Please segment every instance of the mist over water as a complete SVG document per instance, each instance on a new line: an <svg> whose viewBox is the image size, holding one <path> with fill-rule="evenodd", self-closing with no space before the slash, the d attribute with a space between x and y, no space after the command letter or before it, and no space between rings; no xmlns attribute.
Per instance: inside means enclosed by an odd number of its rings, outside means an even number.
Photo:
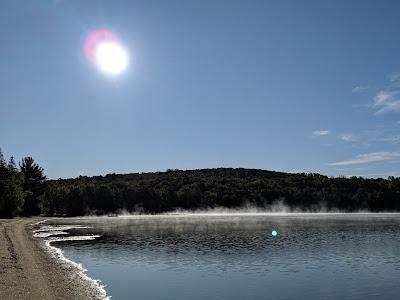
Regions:
<svg viewBox="0 0 400 300"><path fill-rule="evenodd" d="M316 205L308 209L303 207L294 207L288 205L283 201L276 201L271 204L264 207L255 206L252 204L245 205L236 208L218 207L191 210L179 209L159 214L155 214L164 216L171 215L180 215L178 216L189 215L197 216L206 215L240 215L263 214L269 215L302 214L331 214L348 213L348 212L335 209L328 209L326 205L322 204ZM129 212L125 210L121 210L114 216L119 216L128 217L141 215L150 216L139 211L134 213ZM359 210L351 213L371 213L369 210Z"/></svg>
<svg viewBox="0 0 400 300"><path fill-rule="evenodd" d="M292 212L228 211L215 210L210 214L193 214L189 213L164 215L62 219L51 222L66 225L81 225L68 231L72 236L93 234L101 237L90 241L54 242L54 246L61 247L66 257L84 265L90 277L102 280L108 294L117 299L283 299L395 299L400 293L398 281L400 274L400 214L301 214ZM275 238L270 234L275 229L279 234Z"/></svg>

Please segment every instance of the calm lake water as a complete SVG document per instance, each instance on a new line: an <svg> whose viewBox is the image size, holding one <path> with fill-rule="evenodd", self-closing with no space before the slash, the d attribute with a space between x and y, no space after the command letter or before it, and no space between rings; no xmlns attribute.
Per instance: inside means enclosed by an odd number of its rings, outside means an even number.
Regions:
<svg viewBox="0 0 400 300"><path fill-rule="evenodd" d="M66 257L82 264L88 271L88 276L102 281L106 286L107 293L114 299L169 299L173 300L204 299L226 299L233 300L264 299L400 299L400 215L373 214L363 215L347 215L317 215L291 216L251 215L207 216L201 215L85 218L60 220L58 224L76 224L94 227L69 230L70 234L97 234L102 236L92 241L57 242L52 245L62 248ZM271 236L272 229L279 233L276 237Z"/></svg>

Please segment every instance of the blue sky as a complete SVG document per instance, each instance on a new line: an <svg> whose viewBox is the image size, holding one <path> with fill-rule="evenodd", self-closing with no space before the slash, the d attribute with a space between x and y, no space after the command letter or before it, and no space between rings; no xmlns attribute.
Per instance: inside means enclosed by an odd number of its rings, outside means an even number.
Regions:
<svg viewBox="0 0 400 300"><path fill-rule="evenodd" d="M6 156L14 155L17 159L30 154L43 165L50 178L117 173L160 171L170 168L186 169L224 167L241 167L285 171L317 172L329 175L380 177L400 174L400 1L97 1L5 0L0 2L1 67L0 72L0 144ZM84 56L82 46L86 36L97 28L108 28L116 33L129 51L130 65L125 73L113 78L100 73Z"/></svg>

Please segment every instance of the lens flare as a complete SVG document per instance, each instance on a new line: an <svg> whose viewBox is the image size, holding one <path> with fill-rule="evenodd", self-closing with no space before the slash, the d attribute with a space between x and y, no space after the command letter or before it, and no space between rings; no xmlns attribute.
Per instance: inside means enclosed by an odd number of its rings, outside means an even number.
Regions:
<svg viewBox="0 0 400 300"><path fill-rule="evenodd" d="M119 40L116 34L109 30L105 29L101 29L93 32L86 38L84 45L84 52L87 59L91 62L101 71L106 74L113 75L117 75L125 71L129 63L129 57L127 52Z"/></svg>

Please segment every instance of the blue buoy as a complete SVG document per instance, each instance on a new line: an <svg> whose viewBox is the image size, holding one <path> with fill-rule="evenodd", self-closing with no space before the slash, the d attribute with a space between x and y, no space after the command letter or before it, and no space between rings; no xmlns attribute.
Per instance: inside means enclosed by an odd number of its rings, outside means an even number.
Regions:
<svg viewBox="0 0 400 300"><path fill-rule="evenodd" d="M273 237L276 237L278 234L279 233L275 230L274 229L271 233Z"/></svg>

